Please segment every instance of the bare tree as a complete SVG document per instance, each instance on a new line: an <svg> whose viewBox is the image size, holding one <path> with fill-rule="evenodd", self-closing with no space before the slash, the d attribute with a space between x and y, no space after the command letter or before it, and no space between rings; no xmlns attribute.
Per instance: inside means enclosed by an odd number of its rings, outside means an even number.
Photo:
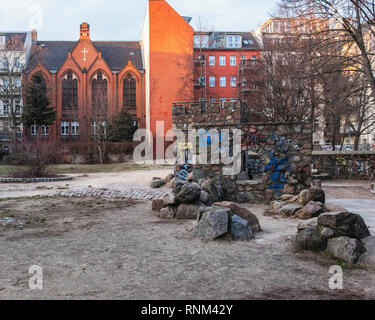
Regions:
<svg viewBox="0 0 375 320"><path fill-rule="evenodd" d="M319 26L315 33L323 40L317 44L320 48L324 48L333 44L340 49L341 62L345 63L346 67L350 67L352 72L358 72L364 75L371 89L371 94L375 96L375 77L373 67L374 58L375 30L375 0L282 0L280 7L283 10L290 16L300 19L306 19L310 25L313 20ZM343 65L336 66L341 69Z"/></svg>
<svg viewBox="0 0 375 320"><path fill-rule="evenodd" d="M7 117L9 126L11 133L11 143L17 143L17 129L20 123L22 87L22 75L28 63L38 60L46 51L42 48L34 45L29 53L24 47L24 43L20 37L20 36L15 35L10 37L9 37L3 47L0 47L0 69L1 74L0 78L0 98L7 106Z"/></svg>

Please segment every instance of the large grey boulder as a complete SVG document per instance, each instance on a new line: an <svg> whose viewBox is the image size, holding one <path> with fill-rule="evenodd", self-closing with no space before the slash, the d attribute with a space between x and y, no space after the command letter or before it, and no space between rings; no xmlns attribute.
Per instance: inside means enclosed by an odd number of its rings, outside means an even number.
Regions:
<svg viewBox="0 0 375 320"><path fill-rule="evenodd" d="M200 200L204 205L208 205L207 206L212 204L212 201L211 197L207 191L203 190L201 190L200 199Z"/></svg>
<svg viewBox="0 0 375 320"><path fill-rule="evenodd" d="M192 183L186 182L181 187L178 193L175 193L175 198L178 203L190 202L194 202L200 198L201 190L200 186L196 183Z"/></svg>
<svg viewBox="0 0 375 320"><path fill-rule="evenodd" d="M206 191L210 196L213 202L215 202L219 201L223 199L224 193L223 189L216 179L212 179L204 181L201 185L202 189Z"/></svg>
<svg viewBox="0 0 375 320"><path fill-rule="evenodd" d="M232 212L236 215L240 217L248 222L251 228L253 233L259 232L261 229L259 221L255 214L253 213L248 209L237 204L237 203L227 201L223 201L221 202L217 202L212 205L216 206L220 206L228 208L230 208Z"/></svg>
<svg viewBox="0 0 375 320"><path fill-rule="evenodd" d="M326 249L327 241L327 240L321 237L320 232L318 226L311 226L306 228L299 231L296 236L294 240L294 246L296 250L304 250L321 251Z"/></svg>
<svg viewBox="0 0 375 320"><path fill-rule="evenodd" d="M322 204L318 202L312 201L310 201L302 208L296 212L295 217L304 220L310 219L314 217L315 217L324 212L324 210Z"/></svg>
<svg viewBox="0 0 375 320"><path fill-rule="evenodd" d="M200 208L200 204L193 204L183 203L178 206L176 216L177 219L197 219L199 212Z"/></svg>
<svg viewBox="0 0 375 320"><path fill-rule="evenodd" d="M163 219L174 219L176 214L176 208L172 206L167 206L163 208L162 208L159 214L159 217Z"/></svg>
<svg viewBox="0 0 375 320"><path fill-rule="evenodd" d="M196 226L191 233L191 237L207 240L212 240L217 238L223 235L228 232L228 221L230 213L230 209L224 208L210 207L201 211L198 217L199 220Z"/></svg>
<svg viewBox="0 0 375 320"><path fill-rule="evenodd" d="M319 188L311 188L310 190L311 196L311 200L317 202L321 202L323 205L325 202L325 194L324 190L323 190Z"/></svg>
<svg viewBox="0 0 375 320"><path fill-rule="evenodd" d="M363 244L364 244L367 251L363 254L360 257L359 262L362 266L363 265L372 269L375 269L375 236L371 236L362 240Z"/></svg>
<svg viewBox="0 0 375 320"><path fill-rule="evenodd" d="M153 188L160 188L161 186L165 185L165 183L164 179L156 177L154 177L151 182L150 186Z"/></svg>
<svg viewBox="0 0 375 320"><path fill-rule="evenodd" d="M317 220L319 219L316 217L306 220L304 220L299 223L297 227L298 230L302 230L312 226L317 226L318 224Z"/></svg>
<svg viewBox="0 0 375 320"><path fill-rule="evenodd" d="M349 265L357 263L361 255L366 252L366 250L362 243L359 240L343 236L342 237L329 239L327 245L327 251L337 258L345 260Z"/></svg>
<svg viewBox="0 0 375 320"><path fill-rule="evenodd" d="M176 179L173 187L173 194L177 195L181 190L182 187L187 183L189 182L182 180L178 179L177 181Z"/></svg>
<svg viewBox="0 0 375 320"><path fill-rule="evenodd" d="M159 213L164 206L164 199L153 199L152 202L152 210L154 211L158 211Z"/></svg>
<svg viewBox="0 0 375 320"><path fill-rule="evenodd" d="M231 218L230 231L231 237L234 239L242 239L247 240L253 238L253 233L251 228L248 222L240 217L234 214Z"/></svg>
<svg viewBox="0 0 375 320"><path fill-rule="evenodd" d="M348 212L328 212L321 214L318 218L318 225L331 228L335 233L336 236L346 236L352 238L362 239L371 235L364 221L360 215Z"/></svg>
<svg viewBox="0 0 375 320"><path fill-rule="evenodd" d="M279 211L280 214L287 217L292 216L300 209L302 208L302 205L295 203L290 203L281 207L281 208Z"/></svg>

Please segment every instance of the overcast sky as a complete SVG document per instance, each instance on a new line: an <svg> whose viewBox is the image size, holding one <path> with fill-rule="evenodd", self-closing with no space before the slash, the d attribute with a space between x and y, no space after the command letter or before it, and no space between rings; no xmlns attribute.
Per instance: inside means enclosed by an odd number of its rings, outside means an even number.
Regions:
<svg viewBox="0 0 375 320"><path fill-rule="evenodd" d="M91 26L91 39L96 40L139 40L146 9L147 0L0 0L0 31L23 31L35 26L38 31L38 38L42 40L77 40L79 36L79 24L86 20ZM257 28L274 10L277 0L168 0L168 2L179 14L193 17L191 23L194 27L200 20L205 22L208 30L221 31L249 31Z"/></svg>

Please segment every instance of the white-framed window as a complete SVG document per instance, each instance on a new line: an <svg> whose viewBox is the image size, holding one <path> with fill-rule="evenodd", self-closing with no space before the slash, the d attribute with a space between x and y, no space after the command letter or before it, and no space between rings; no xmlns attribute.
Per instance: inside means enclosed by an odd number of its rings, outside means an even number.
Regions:
<svg viewBox="0 0 375 320"><path fill-rule="evenodd" d="M254 64L256 63L257 57L258 56L252 56L251 59L252 60L251 63Z"/></svg>
<svg viewBox="0 0 375 320"><path fill-rule="evenodd" d="M73 121L75 122L71 122L71 135L75 135L75 136L79 135L79 122L77 121Z"/></svg>
<svg viewBox="0 0 375 320"><path fill-rule="evenodd" d="M232 97L231 96L230 101L234 102L238 100L238 98Z"/></svg>
<svg viewBox="0 0 375 320"><path fill-rule="evenodd" d="M132 120L132 126L136 128L140 127L139 126L139 120Z"/></svg>
<svg viewBox="0 0 375 320"><path fill-rule="evenodd" d="M220 98L220 103L222 110L224 107L224 103L228 100L225 98Z"/></svg>
<svg viewBox="0 0 375 320"><path fill-rule="evenodd" d="M230 65L232 66L236 66L236 56L230 56Z"/></svg>
<svg viewBox="0 0 375 320"><path fill-rule="evenodd" d="M242 39L241 35L228 35L227 38L227 47L230 48L241 48L242 44Z"/></svg>
<svg viewBox="0 0 375 320"><path fill-rule="evenodd" d="M209 86L211 87L215 87L215 77L214 76L210 76L209 79Z"/></svg>
<svg viewBox="0 0 375 320"><path fill-rule="evenodd" d="M219 61L219 65L221 66L225 66L226 64L226 57L224 56L220 56Z"/></svg>
<svg viewBox="0 0 375 320"><path fill-rule="evenodd" d="M23 124L22 123L18 123L17 126L17 133L22 133L23 131Z"/></svg>
<svg viewBox="0 0 375 320"><path fill-rule="evenodd" d="M206 86L206 78L203 76L199 76L198 80L198 84L202 86Z"/></svg>
<svg viewBox="0 0 375 320"><path fill-rule="evenodd" d="M198 35L194 35L194 48L208 48L209 46L209 35L205 35L199 34Z"/></svg>
<svg viewBox="0 0 375 320"><path fill-rule="evenodd" d="M92 133L93 135L97 135L98 133L98 125L94 120L92 123Z"/></svg>
<svg viewBox="0 0 375 320"><path fill-rule="evenodd" d="M66 136L69 135L69 122L67 121L62 121L61 124L61 134L62 136Z"/></svg>
<svg viewBox="0 0 375 320"><path fill-rule="evenodd" d="M220 85L221 87L225 87L226 85L226 77L224 76L220 76Z"/></svg>
<svg viewBox="0 0 375 320"><path fill-rule="evenodd" d="M44 137L45 136L49 135L49 126L47 125L42 125L41 128L41 133Z"/></svg>
<svg viewBox="0 0 375 320"><path fill-rule="evenodd" d="M31 125L30 129L31 135L36 135L37 133L37 126L35 125Z"/></svg>
<svg viewBox="0 0 375 320"><path fill-rule="evenodd" d="M211 66L215 66L215 56L209 56L209 65Z"/></svg>
<svg viewBox="0 0 375 320"><path fill-rule="evenodd" d="M20 100L15 100L15 112L16 114L20 114L22 113L22 109L21 105Z"/></svg>
<svg viewBox="0 0 375 320"><path fill-rule="evenodd" d="M4 45L5 44L5 40L6 40L5 36L1 35L3 36L0 36L0 45Z"/></svg>
<svg viewBox="0 0 375 320"><path fill-rule="evenodd" d="M8 104L3 102L2 105L1 110L0 108L1 115L7 115L8 113Z"/></svg>
<svg viewBox="0 0 375 320"><path fill-rule="evenodd" d="M230 79L230 86L232 87L236 87L237 83L236 81L236 77L235 76L231 76Z"/></svg>
<svg viewBox="0 0 375 320"><path fill-rule="evenodd" d="M7 63L5 59L1 59L3 60L0 60L0 70L7 70Z"/></svg>
<svg viewBox="0 0 375 320"><path fill-rule="evenodd" d="M241 56L241 63L242 65L246 63L247 59L247 57L245 56Z"/></svg>

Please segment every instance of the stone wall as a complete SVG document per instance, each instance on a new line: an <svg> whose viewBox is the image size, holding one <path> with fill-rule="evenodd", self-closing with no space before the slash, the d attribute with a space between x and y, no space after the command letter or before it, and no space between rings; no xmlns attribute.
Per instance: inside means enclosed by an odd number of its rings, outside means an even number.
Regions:
<svg viewBox="0 0 375 320"><path fill-rule="evenodd" d="M337 179L373 179L375 171L375 152L369 151L347 151L343 152L335 151L314 151L312 155L312 159L314 167L318 172L318 176L328 174L330 178Z"/></svg>
<svg viewBox="0 0 375 320"><path fill-rule="evenodd" d="M194 164L193 169L194 180L212 178L218 180L222 186L227 200L242 202L266 202L279 197L282 193L296 194L305 188L311 186L311 124L294 122L284 123L244 123L243 108L239 102L228 102L223 105L210 103L205 106L198 103L194 104L174 106L173 119L177 129L185 130L189 127L197 129L241 129L241 144L243 164L240 174L233 176L226 176L222 175L223 164Z"/></svg>

